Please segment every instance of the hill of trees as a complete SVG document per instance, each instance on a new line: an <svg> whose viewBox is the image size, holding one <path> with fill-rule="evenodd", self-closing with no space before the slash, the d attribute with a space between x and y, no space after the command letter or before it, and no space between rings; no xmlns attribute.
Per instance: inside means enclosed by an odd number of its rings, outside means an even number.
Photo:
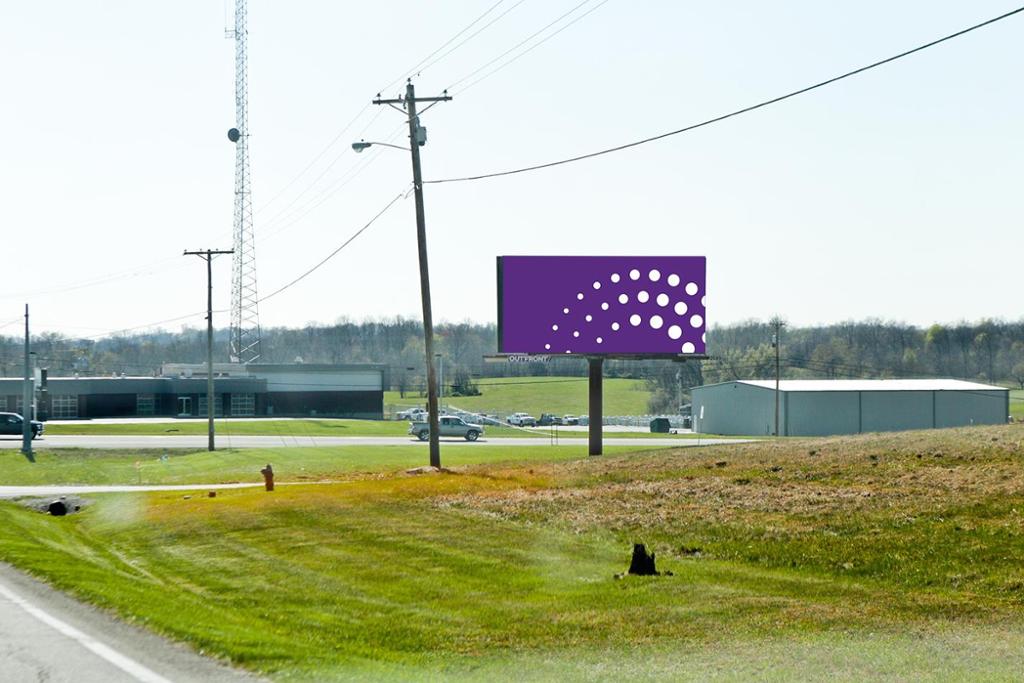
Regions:
<svg viewBox="0 0 1024 683"><path fill-rule="evenodd" d="M977 380L1024 389L1024 320L1013 322L987 320L921 328L901 323L871 320L821 326L784 328L780 345L781 371L783 378L874 378L945 377ZM263 362L352 363L383 363L390 367L393 388L406 392L421 392L424 382L422 329L419 320L398 318L355 322L343 320L334 325L296 329L270 328L263 331ZM692 386L736 379L774 378L775 364L771 324L766 321L749 321L708 331L709 360L701 362L617 361L607 363L607 375L646 379L652 391L651 412L673 410ZM90 375L154 375L164 362L205 362L205 329L187 329L179 333L158 332L110 337L96 340L72 338L48 332L31 339L40 366L49 367L51 376ZM586 365L579 359L553 358L550 362L525 364L485 363L482 357L497 350L495 325L464 322L437 326L437 351L444 356L447 391L473 394L475 378L503 376L586 375ZM23 339L0 336L0 376L22 376ZM227 362L227 330L216 334L215 361Z"/></svg>

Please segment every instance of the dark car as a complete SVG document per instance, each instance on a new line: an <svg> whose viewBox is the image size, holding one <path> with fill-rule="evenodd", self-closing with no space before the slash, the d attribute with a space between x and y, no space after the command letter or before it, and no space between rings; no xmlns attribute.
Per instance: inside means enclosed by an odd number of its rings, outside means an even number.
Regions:
<svg viewBox="0 0 1024 683"><path fill-rule="evenodd" d="M561 425L563 420L559 417L552 414L543 413L537 421L537 426L542 426Z"/></svg>
<svg viewBox="0 0 1024 683"><path fill-rule="evenodd" d="M19 415L15 413L0 413L0 434L7 435L22 435L23 431L23 418ZM34 439L42 434L44 430L44 424L38 421L31 420L32 438Z"/></svg>

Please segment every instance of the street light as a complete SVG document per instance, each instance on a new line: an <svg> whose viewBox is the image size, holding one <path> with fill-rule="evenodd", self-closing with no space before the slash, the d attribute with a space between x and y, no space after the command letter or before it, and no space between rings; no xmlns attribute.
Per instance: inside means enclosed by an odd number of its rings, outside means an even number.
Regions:
<svg viewBox="0 0 1024 683"><path fill-rule="evenodd" d="M410 151L409 148L387 143L361 140L361 141L352 143L352 148L356 153L360 153L373 145L385 146L404 151Z"/></svg>

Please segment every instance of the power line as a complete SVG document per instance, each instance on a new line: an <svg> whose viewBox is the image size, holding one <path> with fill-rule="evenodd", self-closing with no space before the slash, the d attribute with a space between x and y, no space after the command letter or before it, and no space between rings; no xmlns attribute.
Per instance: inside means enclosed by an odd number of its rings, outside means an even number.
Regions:
<svg viewBox="0 0 1024 683"><path fill-rule="evenodd" d="M296 284L310 275L330 260L350 244L364 232L369 228L395 204L400 200L408 196L406 192L402 192L395 197L376 214L371 220L358 230L327 256L302 274L290 282L260 299L260 303L264 302Z"/></svg>
<svg viewBox="0 0 1024 683"><path fill-rule="evenodd" d="M593 0L585 0L577 5L514 46L460 79L449 86L447 90L452 90L462 83L472 78L545 31L563 20ZM525 50L503 64L474 81L458 92L462 93L497 73L542 45L579 21L595 11L610 0L602 0L598 4Z"/></svg>
<svg viewBox="0 0 1024 683"><path fill-rule="evenodd" d="M342 137L368 109L371 105L367 103L331 141L308 163L306 167L295 176L272 197L268 200L259 208L255 210L254 214L257 215L268 207L282 195L315 165L327 152L332 147L339 141ZM313 181L313 185L320 178L319 177Z"/></svg>
<svg viewBox="0 0 1024 683"><path fill-rule="evenodd" d="M395 85L400 83L413 74L424 64L439 52L445 48L482 20L499 6L505 2L505 0L498 0L484 12L439 47L422 59L396 79L377 91L383 92Z"/></svg>
<svg viewBox="0 0 1024 683"><path fill-rule="evenodd" d="M468 36L450 49L418 69L414 72L418 75L420 74L444 59L481 33L500 20L512 11L521 5L526 0L520 0L486 24ZM388 87L394 84L392 82Z"/></svg>
<svg viewBox="0 0 1024 683"><path fill-rule="evenodd" d="M814 84L695 124L647 138L605 149L556 161L499 172L469 176L423 181L428 184L435 184L473 181L524 173L572 163L628 149L708 126L763 108L767 107L832 84L909 56L961 36L1024 12L1024 6L1001 15L898 54Z"/></svg>

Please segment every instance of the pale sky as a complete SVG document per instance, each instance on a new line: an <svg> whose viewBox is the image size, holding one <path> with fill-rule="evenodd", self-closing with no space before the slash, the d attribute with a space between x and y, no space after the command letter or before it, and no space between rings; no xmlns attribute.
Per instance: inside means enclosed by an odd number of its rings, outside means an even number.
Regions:
<svg viewBox="0 0 1024 683"><path fill-rule="evenodd" d="M800 98L704 129L594 160L507 178L425 188L435 320L495 320L495 256L506 254L657 254L708 256L708 322L713 326L780 313L796 325L875 317L914 323L1022 316L1021 289L1015 276L1021 253L1024 94L1020 86L1024 15ZM231 247L234 150L225 133L234 123L233 42L224 38L226 6L213 0L167 2L54 0L0 4L0 144L0 217L5 242L0 327L31 303L36 328L85 337L189 314L205 308L205 265L182 250ZM426 179L495 171L554 160L661 133L808 85L1016 8L1010 1L707 2L647 0L591 0L539 39L594 7L595 11L496 74L430 110L422 119L430 134L422 162ZM360 138L406 143L399 112L367 105L374 96L494 4L496 0L400 0L372 3L249 0L250 131L259 287L264 295L289 282L348 238L412 181L408 154L383 148L356 156L348 146ZM420 313L413 205L404 200L314 275L261 305L263 327ZM496 23L420 73L417 94L436 95L571 9L582 0L506 0L464 37L509 9ZM228 258L215 262L215 307L226 308L231 286Z"/></svg>

